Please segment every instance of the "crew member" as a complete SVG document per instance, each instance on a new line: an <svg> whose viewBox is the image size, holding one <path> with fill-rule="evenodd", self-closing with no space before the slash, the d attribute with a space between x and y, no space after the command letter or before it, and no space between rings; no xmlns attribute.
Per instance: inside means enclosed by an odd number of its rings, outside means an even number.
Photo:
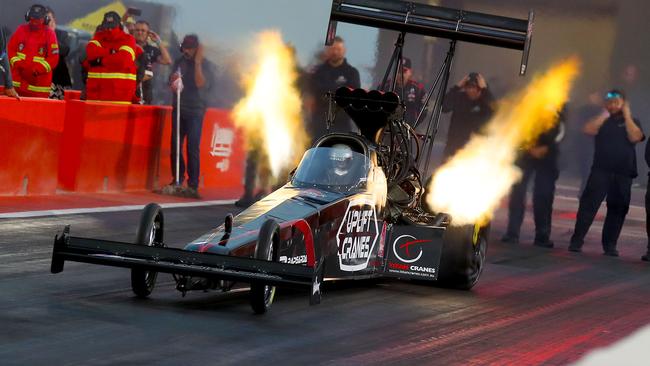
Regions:
<svg viewBox="0 0 650 366"><path fill-rule="evenodd" d="M632 179L637 176L637 166L635 145L645 138L639 121L633 118L629 106L622 91L614 89L607 93L605 97L605 111L585 125L584 130L586 134L595 136L594 156L591 172L580 200L574 232L571 238L569 251L580 252L586 235L602 202L606 196L607 204L607 213L602 232L602 244L605 256L618 256L617 243L630 203Z"/></svg>
<svg viewBox="0 0 650 366"><path fill-rule="evenodd" d="M413 78L412 64L410 58L403 58L402 63L404 86L402 88L402 77L398 77L396 83L396 91L398 95L403 96L406 109L404 117L406 122L413 126L414 126L418 116L426 98L426 91L423 84ZM387 87L383 88L388 90L392 82L389 79Z"/></svg>
<svg viewBox="0 0 650 366"><path fill-rule="evenodd" d="M59 58L59 48L55 33L48 26L49 18L47 14L47 8L41 5L35 4L30 7L25 17L27 24L20 25L9 41L7 52L10 62L14 86L21 96L48 98L51 90L52 74L53 67L57 65Z"/></svg>
<svg viewBox="0 0 650 366"><path fill-rule="evenodd" d="M645 192L645 230L648 237L648 251L645 255L641 257L641 260L648 262L650 262L650 209L650 170L648 173L648 185ZM645 162L650 169L650 138L645 145Z"/></svg>
<svg viewBox="0 0 650 366"><path fill-rule="evenodd" d="M134 37L124 32L120 20L120 15L112 11L104 15L103 21L95 35L89 42L86 48L88 72L86 92L87 101L98 101L122 104L130 104L137 101L136 88L137 69L135 59L140 56L141 49L136 46Z"/></svg>
<svg viewBox="0 0 650 366"><path fill-rule="evenodd" d="M565 126L565 108L558 115L558 121L555 127L540 136L535 145L522 152L518 158L516 163L523 173L521 180L512 186L509 201L509 211L507 232L501 240L504 242L517 243L519 239L520 229L524 218L527 187L534 174L533 207L535 226L535 234L534 245L547 248L551 248L555 245L550 239L553 201L556 181L559 175L558 163L559 145L564 136Z"/></svg>
<svg viewBox="0 0 650 366"><path fill-rule="evenodd" d="M443 161L451 157L468 142L472 134L478 133L489 120L492 116L494 112L494 100L491 92L483 76L475 71L466 76L449 90L445 96L442 108L442 113L452 112L447 138L446 146L443 152Z"/></svg>
<svg viewBox="0 0 650 366"><path fill-rule="evenodd" d="M352 88L360 88L360 78L358 70L349 64L345 58L346 52L344 40L340 37L335 37L332 45L328 46L325 52L325 61L316 67L311 79L312 94L315 99L311 122L308 128L308 132L313 141L319 138L327 132L327 127L326 120L328 109L328 101L325 97L327 92L335 92L339 87L346 86ZM332 131L347 132L352 129L352 125L348 117L343 113L339 113L336 118L332 127Z"/></svg>

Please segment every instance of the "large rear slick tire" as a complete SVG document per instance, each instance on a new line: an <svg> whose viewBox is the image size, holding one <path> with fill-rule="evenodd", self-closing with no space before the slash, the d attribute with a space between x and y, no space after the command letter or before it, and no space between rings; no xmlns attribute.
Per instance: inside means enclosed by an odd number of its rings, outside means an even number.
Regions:
<svg viewBox="0 0 650 366"><path fill-rule="evenodd" d="M478 281L481 275L486 262L487 242L489 230L489 225L482 227L471 225L466 225L462 226L449 226L446 230L443 239L443 247L440 264L437 285L444 287L465 290L471 289Z"/></svg>
<svg viewBox="0 0 650 366"><path fill-rule="evenodd" d="M164 218L161 207L158 204L150 203L144 209L141 216L136 236L135 244L149 246L163 246ZM131 269L131 284L132 290L137 297L144 298L148 297L154 289L157 277L157 272L140 269Z"/></svg>
<svg viewBox="0 0 650 366"><path fill-rule="evenodd" d="M279 241L279 226L275 220L269 219L261 227L255 250L255 259L273 261L277 260L277 253ZM276 287L257 282L251 284L250 296L250 304L255 314L262 314L266 313L273 303Z"/></svg>

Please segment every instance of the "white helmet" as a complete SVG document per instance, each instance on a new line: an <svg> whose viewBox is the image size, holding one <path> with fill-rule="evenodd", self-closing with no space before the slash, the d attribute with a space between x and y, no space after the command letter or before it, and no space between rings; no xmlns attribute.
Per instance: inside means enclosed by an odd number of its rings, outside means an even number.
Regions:
<svg viewBox="0 0 650 366"><path fill-rule="evenodd" d="M341 176L348 174L352 164L353 153L351 148L347 145L343 144L336 144L331 147L330 156L330 160L333 162L334 172L336 175Z"/></svg>

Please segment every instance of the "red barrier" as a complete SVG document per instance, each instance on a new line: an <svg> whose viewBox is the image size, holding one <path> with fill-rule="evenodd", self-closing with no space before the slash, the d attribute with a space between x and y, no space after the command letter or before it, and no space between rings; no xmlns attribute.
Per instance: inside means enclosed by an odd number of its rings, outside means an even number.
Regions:
<svg viewBox="0 0 650 366"><path fill-rule="evenodd" d="M239 188L243 186L242 178L244 173L245 161L244 139L242 133L236 129L227 110L208 109L204 118L201 141L200 172L200 188ZM163 150L161 155L163 159L160 166L161 175L164 184L171 182L173 178L171 170L170 154L171 140L171 127L172 119L164 129L163 140ZM182 147L185 155L186 147L185 143ZM169 176L169 180L163 179Z"/></svg>
<svg viewBox="0 0 650 366"><path fill-rule="evenodd" d="M171 181L170 158L171 108L167 107L89 103L77 100L59 101L25 98L21 102L6 98L0 98L1 120L3 124L3 132L0 138L0 152L3 158L0 168L0 195L35 194L53 194L58 190L81 192L113 192L157 189ZM209 109L204 120L201 150L201 167L200 188L219 188L235 194L241 192L245 155L241 133L235 129L226 110Z"/></svg>
<svg viewBox="0 0 650 366"><path fill-rule="evenodd" d="M161 138L164 122L170 118L171 108L133 105L118 105L106 103L89 103L81 101L69 101L65 121L65 143L61 154L59 168L59 181L62 189L79 192L98 192L152 189L156 187L158 162L160 158Z"/></svg>
<svg viewBox="0 0 650 366"><path fill-rule="evenodd" d="M65 112L65 102L32 98L24 98L20 101L0 96L0 123L2 130L0 137L0 195L38 195L55 194L57 187L57 170L61 137Z"/></svg>

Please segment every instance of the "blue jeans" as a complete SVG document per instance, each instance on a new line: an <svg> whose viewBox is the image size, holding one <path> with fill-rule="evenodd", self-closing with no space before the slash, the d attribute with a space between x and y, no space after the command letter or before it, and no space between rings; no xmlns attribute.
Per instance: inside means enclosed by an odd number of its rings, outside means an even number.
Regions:
<svg viewBox="0 0 650 366"><path fill-rule="evenodd" d="M180 121L180 143L181 147L180 151L179 172L179 184L182 184L185 178L186 164L183 155L182 146L187 139L187 162L188 186L198 190L200 171L200 142L201 138L204 113L196 114L183 113L181 110ZM171 145L171 165L172 175L175 180L176 174L176 111L174 108L173 115Z"/></svg>

